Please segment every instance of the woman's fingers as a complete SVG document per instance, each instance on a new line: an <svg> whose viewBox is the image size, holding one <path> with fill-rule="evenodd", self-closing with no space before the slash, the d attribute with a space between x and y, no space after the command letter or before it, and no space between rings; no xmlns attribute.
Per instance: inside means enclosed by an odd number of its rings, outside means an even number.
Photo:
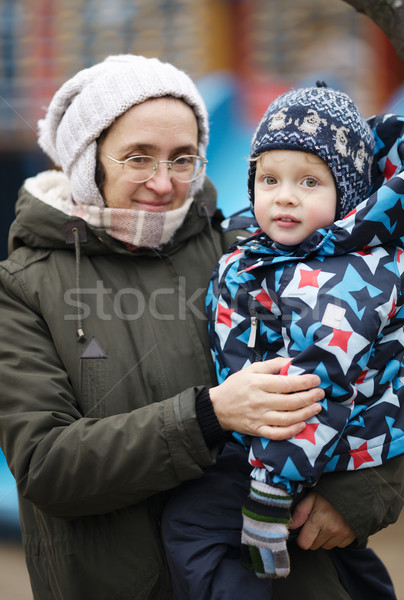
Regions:
<svg viewBox="0 0 404 600"><path fill-rule="evenodd" d="M279 392L268 392L266 388L265 381L261 388L257 382L258 386L256 402L260 402L270 410L283 411L297 411L318 402L324 398L324 391L320 388L315 388L291 394L287 394Z"/></svg>
<svg viewBox="0 0 404 600"><path fill-rule="evenodd" d="M302 526L302 528L297 539L298 545L305 550L315 550L321 547L327 550L337 547L344 547L355 541L355 534L340 513L324 498L312 491L299 503L294 512L292 522L289 527L292 529Z"/></svg>
<svg viewBox="0 0 404 600"><path fill-rule="evenodd" d="M299 434L305 429L307 420L319 413L322 409L320 404L316 403L299 410L287 412L283 411L271 411L265 416L268 420L268 424L259 426L257 430L257 435L274 440L282 440L287 439Z"/></svg>
<svg viewBox="0 0 404 600"><path fill-rule="evenodd" d="M310 389L318 386L321 382L319 377L314 374L293 375L287 376L279 374L280 369L290 362L290 359L277 358L266 361L255 363L246 368L243 372L272 375L266 379L267 383L267 391L275 393L281 393L286 394Z"/></svg>
<svg viewBox="0 0 404 600"><path fill-rule="evenodd" d="M210 390L210 395L216 415L224 430L233 430L250 435L266 437L270 439L286 439L298 433L304 429L304 421L321 411L321 407L318 403L324 396L324 391L316 386L320 383L320 379L314 375L288 376L280 376L278 372L288 361L284 359L276 359L259 363L255 363L249 367L232 375L220 385ZM285 427L284 431L278 430Z"/></svg>
<svg viewBox="0 0 404 600"><path fill-rule="evenodd" d="M275 441L279 441L291 438L296 435L297 435L303 431L306 425L306 422L301 422L294 425L278 427L279 426L262 426L258 428L257 432L257 436L266 438Z"/></svg>

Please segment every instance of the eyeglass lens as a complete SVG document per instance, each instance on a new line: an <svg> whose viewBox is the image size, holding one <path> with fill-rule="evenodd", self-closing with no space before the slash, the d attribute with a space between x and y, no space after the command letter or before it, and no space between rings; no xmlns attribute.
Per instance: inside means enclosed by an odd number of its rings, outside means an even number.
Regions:
<svg viewBox="0 0 404 600"><path fill-rule="evenodd" d="M171 171L174 178L182 182L189 182L195 179L200 175L204 163L199 157L191 155L185 155L177 158L173 161L158 161L154 158L149 156L135 156L128 159L126 163L131 169L131 179L136 182L140 182L148 180L156 173L160 163L166 163Z"/></svg>

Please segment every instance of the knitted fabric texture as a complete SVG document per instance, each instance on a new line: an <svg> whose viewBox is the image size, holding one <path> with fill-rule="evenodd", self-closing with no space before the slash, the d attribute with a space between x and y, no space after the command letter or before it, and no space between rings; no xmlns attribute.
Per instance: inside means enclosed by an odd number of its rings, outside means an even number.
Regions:
<svg viewBox="0 0 404 600"><path fill-rule="evenodd" d="M41 201L69 216L74 216L82 219L93 228L104 231L112 237L122 242L129 247L159 249L170 241L176 232L182 225L193 201L193 197L189 197L180 208L168 211L156 212L141 210L103 207L75 203L71 197L69 180L64 173L55 170L43 172L25 181L26 190Z"/></svg>
<svg viewBox="0 0 404 600"><path fill-rule="evenodd" d="M290 517L291 496L281 489L253 480L251 484L250 493L242 508L243 519L242 538L242 544L248 547L250 553L244 553L250 560L250 565L247 561L247 566L251 566L255 571L258 577L267 577L274 578L285 577L289 574L290 568L288 552L286 546L286 541L288 537L288 525Z"/></svg>
<svg viewBox="0 0 404 600"><path fill-rule="evenodd" d="M104 203L95 181L96 156L97 148L96 141L100 134L128 109L149 99L170 96L182 99L193 109L198 123L198 154L205 158L208 139L208 118L205 105L194 84L187 74L168 63L162 63L158 59L132 55L117 55L108 57L102 62L80 72L64 83L54 96L48 108L45 118L38 122L39 135L38 142L40 146L56 165L61 167L70 180L72 195L76 202L103 207ZM200 176L191 186L191 195L202 188L204 177ZM156 119L162 118L156 113Z"/></svg>
<svg viewBox="0 0 404 600"><path fill-rule="evenodd" d="M253 137L250 153L250 159L255 158L267 151L278 149L305 151L319 156L330 168L334 178L337 190L337 218L342 218L366 197L370 187L374 140L371 130L365 119L351 99L345 93L326 87L303 88L285 93L271 103L258 126ZM253 207L254 199L254 182L257 162L250 160L248 177L248 189L250 201Z"/></svg>
<svg viewBox="0 0 404 600"><path fill-rule="evenodd" d="M83 219L92 227L104 229L107 234L133 248L152 248L159 249L170 241L183 223L193 201L193 197L189 197L182 206L173 210L157 212L135 209L127 209L78 205L72 202L70 206L70 213L65 209L66 214L73 215Z"/></svg>

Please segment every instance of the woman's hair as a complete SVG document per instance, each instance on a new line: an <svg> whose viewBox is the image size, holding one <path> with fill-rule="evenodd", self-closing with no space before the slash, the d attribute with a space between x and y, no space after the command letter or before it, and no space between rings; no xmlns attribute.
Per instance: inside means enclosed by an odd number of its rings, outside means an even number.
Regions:
<svg viewBox="0 0 404 600"><path fill-rule="evenodd" d="M99 156L100 152L100 148L108 134L112 126L112 125L102 131L100 135L96 141L97 147L96 155L95 178L95 182L98 189L102 197L104 198L104 194L103 192L106 179L106 175L104 167L101 161Z"/></svg>

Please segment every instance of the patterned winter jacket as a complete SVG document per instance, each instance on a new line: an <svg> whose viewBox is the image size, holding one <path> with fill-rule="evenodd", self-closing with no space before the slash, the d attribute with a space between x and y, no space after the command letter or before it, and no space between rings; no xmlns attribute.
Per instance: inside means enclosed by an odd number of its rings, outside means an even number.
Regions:
<svg viewBox="0 0 404 600"><path fill-rule="evenodd" d="M291 253L277 249L270 239L260 231L230 249L217 266L211 281L207 298L211 345L219 381L254 362L279 356L292 358L281 374L317 373L326 394L320 414L310 419L302 433L283 442L239 436L249 446L252 478L282 487L293 494L300 490L302 485L314 485L323 471L350 470L374 466L404 452L404 408L400 408L404 397L404 222L404 117L385 115L369 119L376 141L373 184L370 197L342 220L316 231Z"/></svg>

